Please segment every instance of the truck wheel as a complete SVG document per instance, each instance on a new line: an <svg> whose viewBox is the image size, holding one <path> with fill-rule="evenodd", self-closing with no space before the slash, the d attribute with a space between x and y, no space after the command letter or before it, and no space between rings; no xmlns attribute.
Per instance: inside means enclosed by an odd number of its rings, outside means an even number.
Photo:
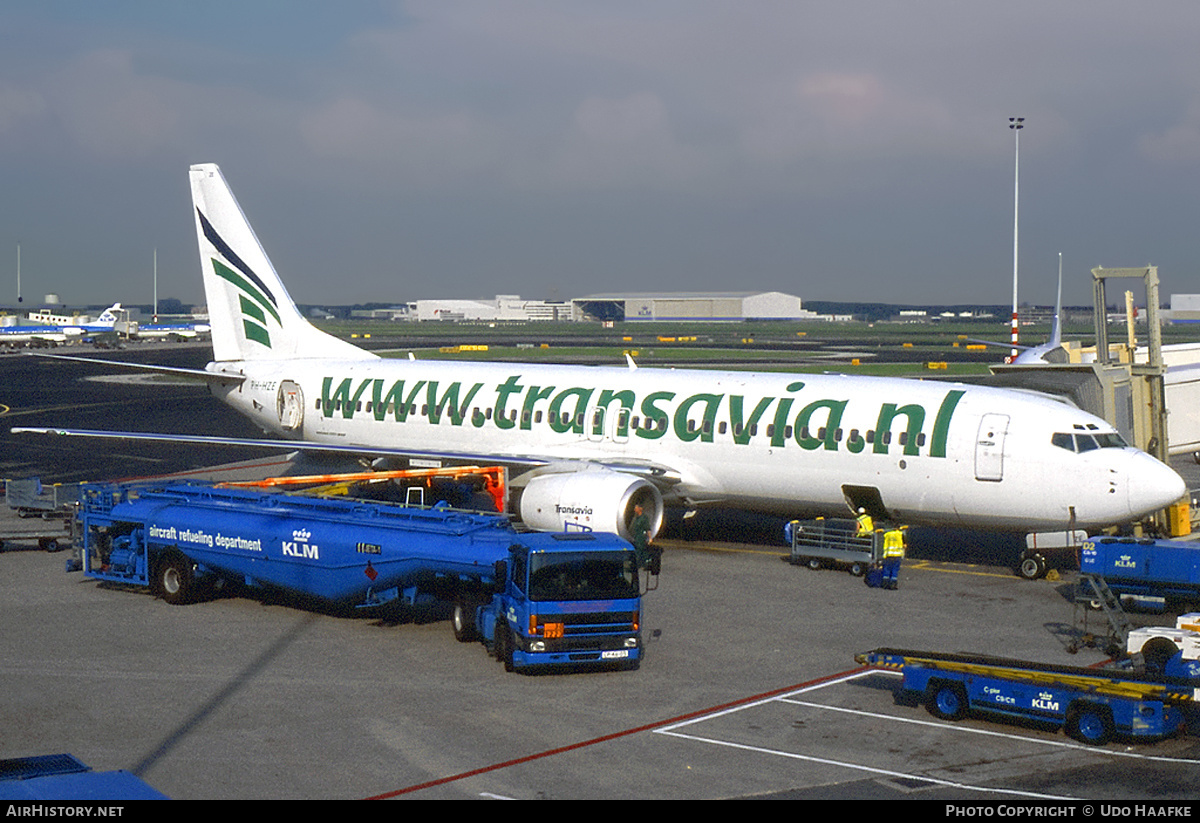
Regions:
<svg viewBox="0 0 1200 823"><path fill-rule="evenodd" d="M513 641L511 635L511 631L506 624L498 624L496 628L495 641L495 651L497 659L503 664L506 672L512 672L514 669L513 658Z"/></svg>
<svg viewBox="0 0 1200 823"><path fill-rule="evenodd" d="M964 689L960 684L944 681L933 681L928 686L926 695L925 704L928 711L936 717L945 720L959 720L966 716L968 705L967 699Z"/></svg>
<svg viewBox="0 0 1200 823"><path fill-rule="evenodd" d="M1156 637L1147 642L1141 650L1146 670L1153 673L1162 674L1168 661L1178 653L1179 649L1174 642L1164 637Z"/></svg>
<svg viewBox="0 0 1200 823"><path fill-rule="evenodd" d="M1023 554L1018 569L1019 576L1028 580L1035 580L1039 579L1045 575L1047 570L1047 562L1043 555L1039 553Z"/></svg>
<svg viewBox="0 0 1200 823"><path fill-rule="evenodd" d="M852 576L861 577L865 574L865 565L860 562L853 562L849 568L849 572Z"/></svg>
<svg viewBox="0 0 1200 823"><path fill-rule="evenodd" d="M816 558L809 558L807 562L808 567L813 570L818 570L822 568L822 563L820 559Z"/></svg>
<svg viewBox="0 0 1200 823"><path fill-rule="evenodd" d="M164 601L172 605L182 605L191 602L195 594L196 585L191 562L179 555L172 555L162 560L158 567L156 578L158 592Z"/></svg>
<svg viewBox="0 0 1200 823"><path fill-rule="evenodd" d="M1099 706L1086 703L1073 708L1068 714L1064 730L1068 736L1082 743L1089 745L1103 745L1111 740L1114 732L1111 716L1106 707Z"/></svg>
<svg viewBox="0 0 1200 823"><path fill-rule="evenodd" d="M39 540L39 547L47 552L55 552L59 550L59 544L57 538L43 538Z"/></svg>
<svg viewBox="0 0 1200 823"><path fill-rule="evenodd" d="M475 625L475 609L473 605L460 601L456 601L453 608L452 625L456 640L463 643L470 642L479 638Z"/></svg>

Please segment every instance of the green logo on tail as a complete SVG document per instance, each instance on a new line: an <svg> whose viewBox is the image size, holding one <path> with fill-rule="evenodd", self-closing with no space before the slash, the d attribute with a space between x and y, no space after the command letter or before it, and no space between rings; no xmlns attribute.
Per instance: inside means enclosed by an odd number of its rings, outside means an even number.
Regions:
<svg viewBox="0 0 1200 823"><path fill-rule="evenodd" d="M270 335L267 329L267 315L273 317L276 324L281 326L282 321L274 305L256 286L237 272L225 265L216 258L212 258L213 268L216 275L235 286L239 291L239 300L244 332L247 339L255 341L267 347L271 347Z"/></svg>

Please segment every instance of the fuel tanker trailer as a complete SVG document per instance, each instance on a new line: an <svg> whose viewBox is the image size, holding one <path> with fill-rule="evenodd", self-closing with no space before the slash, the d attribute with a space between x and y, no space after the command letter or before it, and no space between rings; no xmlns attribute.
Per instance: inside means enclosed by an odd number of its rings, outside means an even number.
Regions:
<svg viewBox="0 0 1200 823"><path fill-rule="evenodd" d="M411 605L434 598L453 604L453 628L459 641L480 640L510 669L526 666L613 663L635 668L642 656L639 579L633 547L617 535L589 532L551 533L517 531L505 516L435 507L407 507L389 503L220 488L196 483L126 484L85 484L78 509L79 554L70 566L97 580L147 587L171 605L194 602L223 582L277 590L335 605L368 608L390 604Z"/></svg>

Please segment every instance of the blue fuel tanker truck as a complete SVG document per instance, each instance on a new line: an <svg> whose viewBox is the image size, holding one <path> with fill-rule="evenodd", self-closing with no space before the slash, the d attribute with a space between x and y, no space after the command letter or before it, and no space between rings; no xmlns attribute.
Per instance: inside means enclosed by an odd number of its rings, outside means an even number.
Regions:
<svg viewBox="0 0 1200 823"><path fill-rule="evenodd" d="M453 604L453 629L460 642L479 640L510 670L530 666L580 666L608 663L636 669L642 655L638 570L632 545L614 535L589 532L553 533L517 532L505 516L438 508L413 508L378 502L227 489L192 483L162 484L87 484L82 487L78 512L79 556L72 566L97 580L148 587L170 604L193 603L222 582L283 591L335 605L368 608L391 604L412 605L432 597Z"/></svg>

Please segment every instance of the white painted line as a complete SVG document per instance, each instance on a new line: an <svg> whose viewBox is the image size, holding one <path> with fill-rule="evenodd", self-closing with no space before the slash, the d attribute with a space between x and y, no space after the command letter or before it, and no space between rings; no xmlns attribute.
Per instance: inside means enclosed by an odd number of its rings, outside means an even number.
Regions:
<svg viewBox="0 0 1200 823"><path fill-rule="evenodd" d="M688 726L771 703L782 703L891 721L1016 740L1112 756L1127 757L1141 760L1177 763L1200 763L1200 760L1173 758L1087 746L1066 741L1040 739L998 731L830 706L794 699L799 695L873 674L900 675L893 672L871 669L820 683L786 694L704 715L670 726L655 730L655 734L662 734L682 739L778 757L838 767L886 777L919 781L955 789L1054 800L1076 800L1081 798L1025 792L1012 789L976 786L915 774L894 771L849 762L754 746L677 731Z"/></svg>
<svg viewBox="0 0 1200 823"><path fill-rule="evenodd" d="M792 696L802 694L832 685L842 683L868 675L877 673L877 670L866 670L843 677L816 684L782 696L774 697L690 719L681 723L655 730L655 734L662 734L678 738L779 757L832 766L893 778L925 782L951 788L986 793L1004 794L1051 800L1075 800L1080 798L1024 792L1001 788L997 789L969 785L926 776L883 769L842 761L759 747L679 732L677 730L686 726L771 703L789 701Z"/></svg>
<svg viewBox="0 0 1200 823"><path fill-rule="evenodd" d="M665 734L679 738L780 757L827 765L889 777L924 782L961 790L1010 795L1049 800L1078 800L1082 798L1034 793L1002 788L992 788L953 782L927 776L875 768L847 762L752 746L659 729L656 733Z"/></svg>
<svg viewBox="0 0 1200 823"><path fill-rule="evenodd" d="M1146 754L1127 750L1114 750L1082 744L1067 740L1042 739L1016 734L986 729L975 728L950 722L933 721L831 706L803 701L792 700L785 696L778 701L800 706L830 711L853 714L903 723L935 727L941 729L987 736L992 736L1055 747L1067 748L1118 757L1126 757L1150 761L1200 765L1200 760L1189 758L1178 758Z"/></svg>
<svg viewBox="0 0 1200 823"><path fill-rule="evenodd" d="M831 685L849 681L875 672L872 670L867 670L853 673L847 676L817 683L797 690L786 695L778 695L757 701L736 706L721 711L703 715L669 726L657 729L655 733L667 733L682 727L720 717L725 715L785 699L793 695L802 694Z"/></svg>

